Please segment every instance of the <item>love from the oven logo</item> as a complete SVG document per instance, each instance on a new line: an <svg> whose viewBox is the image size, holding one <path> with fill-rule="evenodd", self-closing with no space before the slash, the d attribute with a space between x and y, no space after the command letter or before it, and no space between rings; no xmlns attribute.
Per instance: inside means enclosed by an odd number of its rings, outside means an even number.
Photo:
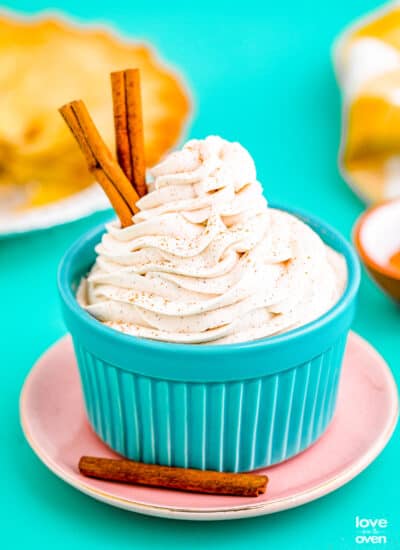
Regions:
<svg viewBox="0 0 400 550"><path fill-rule="evenodd" d="M388 528L389 523L386 518L362 518L356 515L355 521L355 525L357 532L355 539L356 544L387 544L387 538L386 534L380 534Z"/></svg>

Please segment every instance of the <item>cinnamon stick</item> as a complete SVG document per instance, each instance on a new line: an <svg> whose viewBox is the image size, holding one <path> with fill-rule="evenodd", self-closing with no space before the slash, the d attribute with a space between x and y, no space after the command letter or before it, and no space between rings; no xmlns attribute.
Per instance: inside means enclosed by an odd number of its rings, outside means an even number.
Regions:
<svg viewBox="0 0 400 550"><path fill-rule="evenodd" d="M144 140L141 97L140 78L140 74L138 69L128 69L123 71L119 71L111 73L112 94L113 101L117 159L125 174L135 188L139 196L146 194L147 190L145 179L145 163Z"/></svg>
<svg viewBox="0 0 400 550"><path fill-rule="evenodd" d="M268 481L268 476L244 473L228 473L146 464L123 459L114 459L86 456L82 456L79 462L79 471L86 476L111 481L116 481L131 484L153 486L192 492L251 497L256 497L265 492Z"/></svg>
<svg viewBox="0 0 400 550"><path fill-rule="evenodd" d="M124 227L132 224L132 215L137 212L136 202L139 198L135 190L112 155L99 133L89 114L82 100L78 100L69 103L60 108L60 112L65 120L85 156L89 169L103 188Z"/></svg>

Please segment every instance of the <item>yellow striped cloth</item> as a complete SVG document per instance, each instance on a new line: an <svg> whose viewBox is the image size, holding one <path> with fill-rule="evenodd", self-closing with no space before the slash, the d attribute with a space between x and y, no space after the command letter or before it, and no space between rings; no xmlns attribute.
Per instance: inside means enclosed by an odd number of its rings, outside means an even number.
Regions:
<svg viewBox="0 0 400 550"><path fill-rule="evenodd" d="M337 78L343 94L343 110L341 147L339 157L340 169L345 179L364 200L374 202L400 196L400 2L392 2L383 8L361 19L344 31L335 43L333 52Z"/></svg>

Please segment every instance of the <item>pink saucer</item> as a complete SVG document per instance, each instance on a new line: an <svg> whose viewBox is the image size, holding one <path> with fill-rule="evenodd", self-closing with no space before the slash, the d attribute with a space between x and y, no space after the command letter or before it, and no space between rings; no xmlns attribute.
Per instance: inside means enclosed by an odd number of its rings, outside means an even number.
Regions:
<svg viewBox="0 0 400 550"><path fill-rule="evenodd" d="M326 434L311 448L290 460L265 470L270 479L266 494L256 498L212 496L112 483L83 477L76 468L80 455L115 456L113 452L101 442L91 429L86 418L72 344L69 338L61 339L39 359L27 378L21 394L20 409L22 426L29 444L48 468L68 483L92 497L112 505L140 513L177 519L208 520L240 518L267 514L298 506L323 496L350 481L373 461L388 442L397 422L398 410L397 389L390 370L380 355L360 337L352 333L348 341L336 415Z"/></svg>

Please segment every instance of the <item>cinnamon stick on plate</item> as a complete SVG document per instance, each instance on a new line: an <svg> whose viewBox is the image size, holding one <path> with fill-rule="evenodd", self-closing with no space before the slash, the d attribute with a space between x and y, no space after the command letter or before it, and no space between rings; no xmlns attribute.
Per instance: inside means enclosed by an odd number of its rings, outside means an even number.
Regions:
<svg viewBox="0 0 400 550"><path fill-rule="evenodd" d="M101 137L82 100L78 100L69 103L60 108L60 112L65 120L85 156L89 168L107 195L120 220L123 228L132 224L132 215L138 211L136 203L139 198L137 193L114 158Z"/></svg>
<svg viewBox="0 0 400 550"><path fill-rule="evenodd" d="M115 133L116 137L116 148L118 161L127 177L132 183L140 197L146 194L147 190L145 179L145 159L140 80L140 74L138 69L128 69L123 71L119 71L111 73L112 94L113 100Z"/></svg>
<svg viewBox="0 0 400 550"><path fill-rule="evenodd" d="M146 464L123 459L114 459L86 456L82 456L79 462L79 471L86 476L111 481L116 481L131 484L153 486L192 492L250 497L256 497L265 492L268 481L268 476L244 473L228 473Z"/></svg>

